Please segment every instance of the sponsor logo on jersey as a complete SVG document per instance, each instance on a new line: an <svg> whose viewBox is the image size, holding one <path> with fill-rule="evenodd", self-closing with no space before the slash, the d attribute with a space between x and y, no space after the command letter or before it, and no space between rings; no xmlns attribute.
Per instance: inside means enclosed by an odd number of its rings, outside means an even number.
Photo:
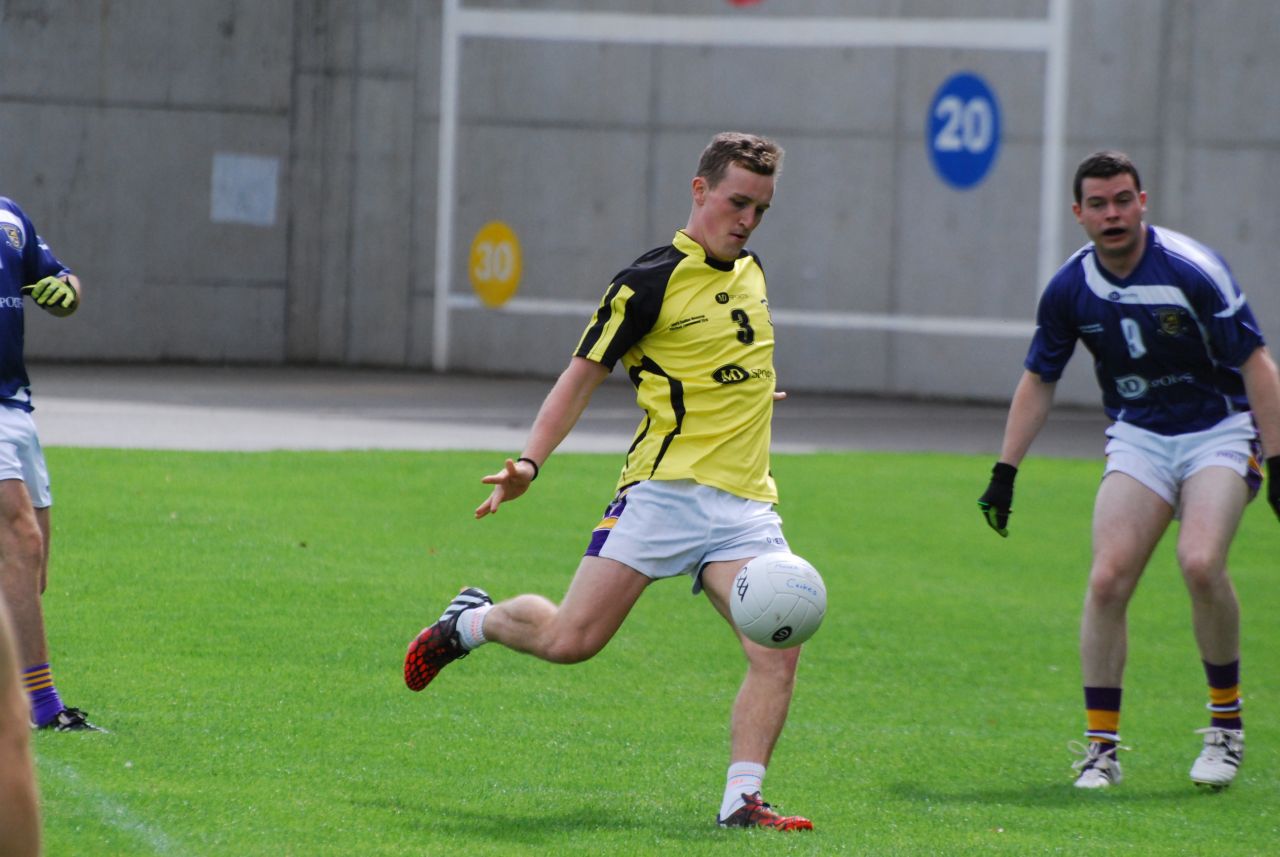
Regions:
<svg viewBox="0 0 1280 857"><path fill-rule="evenodd" d="M1183 383L1191 383L1195 380L1193 373L1177 373L1167 375L1150 381L1150 388L1160 388L1169 387Z"/></svg>
<svg viewBox="0 0 1280 857"><path fill-rule="evenodd" d="M775 376L773 369L769 367L758 368L749 370L736 364L726 364L716 369L711 375L711 378L718 383L728 385L743 383L748 380L773 380Z"/></svg>
<svg viewBox="0 0 1280 857"><path fill-rule="evenodd" d="M1118 393L1126 399L1138 399L1145 395L1149 390L1154 389L1166 388L1185 383L1193 383L1196 377L1191 373L1172 373L1152 380L1149 380L1137 375L1129 375L1117 377L1115 381Z"/></svg>
<svg viewBox="0 0 1280 857"><path fill-rule="evenodd" d="M1136 399L1142 397L1148 391L1148 385L1147 380L1137 375L1127 375L1125 376L1117 377L1115 381L1118 393L1125 399Z"/></svg>
<svg viewBox="0 0 1280 857"><path fill-rule="evenodd" d="M716 369L711 375L712 379L718 383L727 385L741 383L752 377L752 373L742 367L735 364L727 364Z"/></svg>
<svg viewBox="0 0 1280 857"><path fill-rule="evenodd" d="M687 317L672 323L667 330L671 331L678 331L694 325L705 323L709 320L706 315L696 315L698 316Z"/></svg>
<svg viewBox="0 0 1280 857"><path fill-rule="evenodd" d="M21 296L17 296L7 297L0 297L0 308L8 308L10 309L23 307L23 300Z"/></svg>
<svg viewBox="0 0 1280 857"><path fill-rule="evenodd" d="M729 295L725 292L720 292L715 295L715 299L717 303L722 304L728 303L729 299Z"/></svg>

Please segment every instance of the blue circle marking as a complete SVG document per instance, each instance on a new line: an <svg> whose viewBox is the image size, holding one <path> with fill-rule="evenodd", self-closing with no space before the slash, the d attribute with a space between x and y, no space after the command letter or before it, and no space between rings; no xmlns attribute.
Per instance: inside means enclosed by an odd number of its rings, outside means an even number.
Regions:
<svg viewBox="0 0 1280 857"><path fill-rule="evenodd" d="M1001 120L999 104L992 90L982 78L971 73L961 72L950 77L938 88L930 106L926 127L926 140L932 164L942 179L956 189L969 189L981 182L994 164L1000 146Z"/></svg>

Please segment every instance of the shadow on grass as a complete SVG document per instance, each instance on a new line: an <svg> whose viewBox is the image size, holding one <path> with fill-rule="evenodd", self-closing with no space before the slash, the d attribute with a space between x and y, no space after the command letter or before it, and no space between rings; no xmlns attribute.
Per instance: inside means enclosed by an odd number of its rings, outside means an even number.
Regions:
<svg viewBox="0 0 1280 857"><path fill-rule="evenodd" d="M437 798L428 807L396 802L391 807L384 801L357 802L384 811L394 809L396 822L408 832L434 839L483 839L498 845L548 846L598 835L603 842L620 835L625 839L667 843L677 853L681 843L701 843L724 837L726 832L715 826L713 818L693 817L679 813L626 814L618 812L616 804L610 802L530 809L522 808L496 812L460 803L450 804Z"/></svg>
<svg viewBox="0 0 1280 857"><path fill-rule="evenodd" d="M1171 784L1158 788L1135 788L1124 785L1104 790L1077 790L1068 779L1062 783L1045 783L995 786L983 785L967 789L931 790L914 783L901 782L889 786L890 793L901 800L912 803L946 805L999 805L1050 810L1075 808L1086 802L1100 801L1121 805L1166 804L1211 799L1226 792L1195 788L1190 784Z"/></svg>

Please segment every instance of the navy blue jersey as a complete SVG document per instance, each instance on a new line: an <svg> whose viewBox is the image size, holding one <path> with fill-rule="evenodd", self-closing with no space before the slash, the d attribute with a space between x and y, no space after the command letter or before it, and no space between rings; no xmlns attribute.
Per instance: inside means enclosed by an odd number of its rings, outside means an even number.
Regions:
<svg viewBox="0 0 1280 857"><path fill-rule="evenodd" d="M1125 279L1116 279L1099 264L1092 243L1077 251L1052 278L1039 302L1036 330L1024 366L1047 382L1058 381L1079 339L1091 353L1107 416L1166 436L1208 429L1229 415L1249 409L1239 368L1264 341L1259 327L1225 261L1211 249L1189 237L1161 227L1148 227L1146 248L1136 269Z"/></svg>
<svg viewBox="0 0 1280 857"><path fill-rule="evenodd" d="M0 196L0 405L31 411L29 381L24 362L24 301L21 288L49 276L57 276L69 273L39 236L30 220L12 200Z"/></svg>

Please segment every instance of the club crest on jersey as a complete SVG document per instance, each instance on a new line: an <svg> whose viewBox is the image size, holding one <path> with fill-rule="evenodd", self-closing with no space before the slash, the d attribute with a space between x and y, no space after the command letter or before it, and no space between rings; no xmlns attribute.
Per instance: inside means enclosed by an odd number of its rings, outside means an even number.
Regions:
<svg viewBox="0 0 1280 857"><path fill-rule="evenodd" d="M24 242L22 231L17 225L10 223L0 223L0 229L2 229L5 237L10 246L17 250L22 250Z"/></svg>
<svg viewBox="0 0 1280 857"><path fill-rule="evenodd" d="M1162 307L1155 310L1159 333L1170 336L1180 336L1186 331L1186 311L1177 307Z"/></svg>

